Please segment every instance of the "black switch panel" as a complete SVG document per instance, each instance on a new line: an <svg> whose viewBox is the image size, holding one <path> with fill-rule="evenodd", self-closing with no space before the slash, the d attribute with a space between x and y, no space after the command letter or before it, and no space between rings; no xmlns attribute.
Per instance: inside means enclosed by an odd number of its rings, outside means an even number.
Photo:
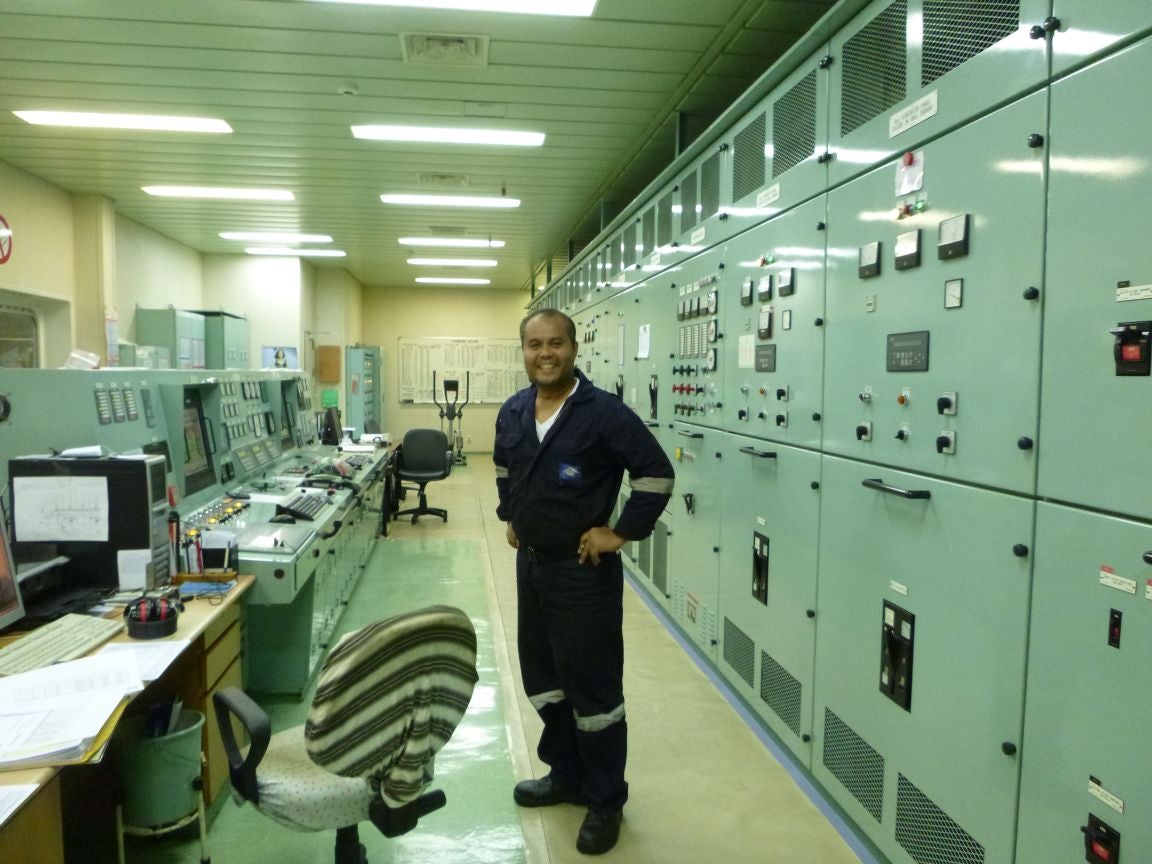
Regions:
<svg viewBox="0 0 1152 864"><path fill-rule="evenodd" d="M1122 611L1115 609L1111 609L1109 614L1108 635L1108 645L1118 649L1120 646L1122 623Z"/></svg>
<svg viewBox="0 0 1152 864"><path fill-rule="evenodd" d="M1109 331L1114 337L1115 376L1149 376L1152 372L1152 346L1150 346L1150 333L1152 333L1152 321L1139 321L1135 322L1122 322Z"/></svg>
<svg viewBox="0 0 1152 864"><path fill-rule="evenodd" d="M754 598L763 605L767 605L769 566L769 551L770 545L769 538L758 532L754 532L753 555L752 593Z"/></svg>
<svg viewBox="0 0 1152 864"><path fill-rule="evenodd" d="M915 615L885 600L883 611L880 684L879 691L905 710L910 712L911 704L915 625Z"/></svg>
<svg viewBox="0 0 1152 864"><path fill-rule="evenodd" d="M1085 861L1091 864L1120 864L1120 834L1094 815L1089 813L1088 825L1080 827L1084 836L1085 856Z"/></svg>

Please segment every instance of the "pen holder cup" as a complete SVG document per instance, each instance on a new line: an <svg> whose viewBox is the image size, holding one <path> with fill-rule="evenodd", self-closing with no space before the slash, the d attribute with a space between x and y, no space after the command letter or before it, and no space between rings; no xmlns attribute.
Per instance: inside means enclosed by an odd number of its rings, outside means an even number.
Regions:
<svg viewBox="0 0 1152 864"><path fill-rule="evenodd" d="M146 737L148 717L143 716L126 719L116 737L117 766L120 777L124 825L137 827L155 827L176 821L196 812L200 798L198 779L201 775L201 741L205 715L196 711L183 709L173 732L155 737Z"/></svg>

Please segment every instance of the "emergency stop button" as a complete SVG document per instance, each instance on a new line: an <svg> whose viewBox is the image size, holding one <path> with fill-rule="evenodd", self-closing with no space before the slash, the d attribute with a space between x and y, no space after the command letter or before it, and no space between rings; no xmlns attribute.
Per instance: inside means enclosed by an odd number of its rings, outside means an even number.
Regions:
<svg viewBox="0 0 1152 864"><path fill-rule="evenodd" d="M1109 330L1114 337L1114 348L1115 374L1119 376L1149 376L1152 371L1152 345L1150 345L1150 333L1152 333L1152 321L1140 321L1136 322L1123 322Z"/></svg>

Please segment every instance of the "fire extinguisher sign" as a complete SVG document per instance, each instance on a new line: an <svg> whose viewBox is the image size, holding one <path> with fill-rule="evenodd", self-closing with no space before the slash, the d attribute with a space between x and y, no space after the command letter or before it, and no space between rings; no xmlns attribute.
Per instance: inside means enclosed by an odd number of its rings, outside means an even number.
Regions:
<svg viewBox="0 0 1152 864"><path fill-rule="evenodd" d="M7 263L11 256L13 242L11 229L8 223L2 215L0 215L0 265Z"/></svg>

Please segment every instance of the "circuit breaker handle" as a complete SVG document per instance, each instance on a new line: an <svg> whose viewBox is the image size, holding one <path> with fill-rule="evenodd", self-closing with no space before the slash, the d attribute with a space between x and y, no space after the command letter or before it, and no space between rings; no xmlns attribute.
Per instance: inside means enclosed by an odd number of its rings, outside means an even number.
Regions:
<svg viewBox="0 0 1152 864"><path fill-rule="evenodd" d="M907 499L928 499L932 496L930 490L908 490L886 484L883 479L866 479L862 481L862 486Z"/></svg>
<svg viewBox="0 0 1152 864"><path fill-rule="evenodd" d="M1146 564L1152 565L1152 550L1147 552L1143 553L1143 559Z"/></svg>

